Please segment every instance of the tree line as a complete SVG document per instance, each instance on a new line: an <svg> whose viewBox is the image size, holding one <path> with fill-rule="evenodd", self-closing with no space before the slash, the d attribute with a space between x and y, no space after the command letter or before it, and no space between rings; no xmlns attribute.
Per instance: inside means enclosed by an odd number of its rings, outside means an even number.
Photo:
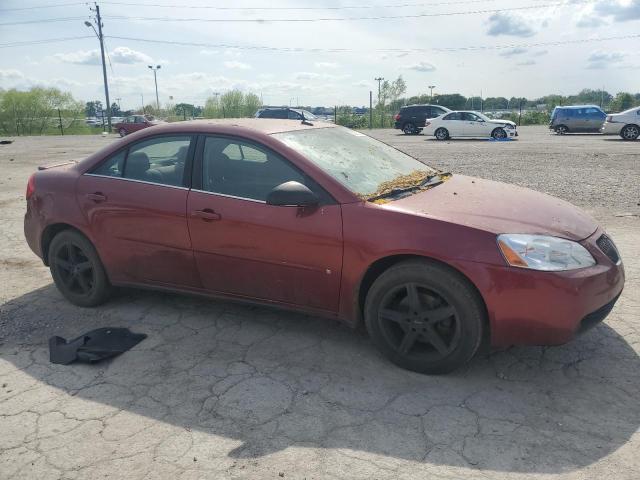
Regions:
<svg viewBox="0 0 640 480"><path fill-rule="evenodd" d="M409 97L405 96L407 88L406 81L400 76L394 80L386 80L380 83L380 90L374 92L373 127L392 127L393 117L403 105L435 103L454 110L468 109L501 112L503 118L509 118L525 124L545 123L549 121L549 114L557 105L586 104L601 105L606 112L618 112L640 105L640 93L620 92L614 95L608 91L585 89L574 95L565 96L554 94L532 99L521 97L466 97L458 93L430 95L426 93ZM34 87L27 91L0 89L0 132L7 135L33 135L65 133L91 133L97 130L85 125L85 117L99 117L103 109L101 101L79 102L69 93L53 88ZM227 118L252 117L262 105L260 97L254 93L232 90L219 95L211 95L202 106L188 103L166 104L159 109L153 105L147 105L135 110L122 111L116 102L111 105L111 116L124 116L132 114L150 114L172 121L184 120L194 118ZM344 105L328 109L324 107L298 106L307 110L324 114L333 111L339 124L355 128L367 128L370 116L367 107L356 109L352 106Z"/></svg>

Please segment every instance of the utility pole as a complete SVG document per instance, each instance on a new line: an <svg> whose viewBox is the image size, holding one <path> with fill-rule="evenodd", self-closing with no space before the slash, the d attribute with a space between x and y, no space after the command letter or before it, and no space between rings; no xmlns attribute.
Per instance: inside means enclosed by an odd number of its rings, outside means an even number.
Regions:
<svg viewBox="0 0 640 480"><path fill-rule="evenodd" d="M87 27L92 27L99 40L101 53L102 67L106 102L108 131L111 132L111 112L107 77L105 57L103 36L102 29L103 24L101 18L99 5L94 2L95 8L90 8L91 11L95 12L96 16L94 20L98 27L97 31L91 22L87 21L84 22Z"/></svg>
<svg viewBox="0 0 640 480"><path fill-rule="evenodd" d="M118 109L121 110L121 98L120 97L116 98L116 100L118 105Z"/></svg>
<svg viewBox="0 0 640 480"><path fill-rule="evenodd" d="M483 112L483 105L484 107L483 100L483 93L481 88L480 93L480 104L482 114Z"/></svg>
<svg viewBox="0 0 640 480"><path fill-rule="evenodd" d="M434 102L433 101L433 90L435 87L435 85L429 85L428 87L430 90L430 103Z"/></svg>
<svg viewBox="0 0 640 480"><path fill-rule="evenodd" d="M156 100L157 108L158 112L160 110L159 101L158 91L157 80L157 72L161 67L162 66L158 65L154 68L153 66L149 65L148 64L148 68L152 70L154 74L155 89L156 95Z"/></svg>
<svg viewBox="0 0 640 480"><path fill-rule="evenodd" d="M143 93L141 93L141 97L142 113L144 116L145 112L144 97Z"/></svg>
<svg viewBox="0 0 640 480"><path fill-rule="evenodd" d="M369 94L370 99L369 112L369 129L372 129L373 123L372 114L373 116L372 101L372 91L370 91L370 96Z"/></svg>
<svg viewBox="0 0 640 480"><path fill-rule="evenodd" d="M378 82L378 105L380 108L381 123L381 127L384 127L384 118L381 105L380 106L381 88L381 82L385 79L382 77L377 77L373 79Z"/></svg>

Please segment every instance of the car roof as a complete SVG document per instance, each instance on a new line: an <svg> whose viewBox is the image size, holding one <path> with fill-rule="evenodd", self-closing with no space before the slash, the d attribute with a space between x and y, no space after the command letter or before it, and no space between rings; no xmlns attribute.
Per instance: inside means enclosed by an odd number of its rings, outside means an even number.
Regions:
<svg viewBox="0 0 640 480"><path fill-rule="evenodd" d="M441 105L433 104L409 104L411 105L406 105L401 107L401 109L413 107L431 107L448 108Z"/></svg>
<svg viewBox="0 0 640 480"><path fill-rule="evenodd" d="M556 108L561 109L559 108L566 109L570 109L589 108L596 108L600 109L600 107L596 105L590 104L588 105L581 105L561 106L556 106Z"/></svg>
<svg viewBox="0 0 640 480"><path fill-rule="evenodd" d="M155 133L191 132L204 133L223 133L227 134L236 129L240 131L256 131L267 135L284 132L300 130L305 130L323 128L336 128L337 125L326 122L320 122L316 121L303 123L299 120L277 119L249 118L239 118L235 119L203 119L168 123L152 127Z"/></svg>

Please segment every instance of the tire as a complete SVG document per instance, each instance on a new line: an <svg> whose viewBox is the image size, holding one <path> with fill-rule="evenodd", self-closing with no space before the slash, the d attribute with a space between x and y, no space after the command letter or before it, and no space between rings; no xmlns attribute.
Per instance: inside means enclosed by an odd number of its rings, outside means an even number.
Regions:
<svg viewBox="0 0 640 480"><path fill-rule="evenodd" d="M435 132L434 135L437 140L443 141L449 139L449 133L447 129L440 127L442 128L438 128Z"/></svg>
<svg viewBox="0 0 640 480"><path fill-rule="evenodd" d="M640 127L636 125L631 124L625 126L620 132L620 136L625 140L637 140L640 135Z"/></svg>
<svg viewBox="0 0 640 480"><path fill-rule="evenodd" d="M569 132L569 128L567 126L563 125L560 125L555 128L555 132L560 135L563 135Z"/></svg>
<svg viewBox="0 0 640 480"><path fill-rule="evenodd" d="M93 245L88 239L78 232L73 230L64 230L55 236L49 245L48 256L51 274L58 289L67 300L76 305L83 307L92 307L104 303L110 296L112 288L100 259Z"/></svg>
<svg viewBox="0 0 640 480"><path fill-rule="evenodd" d="M417 133L417 131L416 127L413 123L409 122L403 125L403 129L402 129L405 135L413 135Z"/></svg>
<svg viewBox="0 0 640 480"><path fill-rule="evenodd" d="M499 127L495 129L494 129L492 133L491 134L492 138L497 139L504 139L508 136L506 132L503 128Z"/></svg>
<svg viewBox="0 0 640 480"><path fill-rule="evenodd" d="M121 138L122 137L126 136L126 134L127 134L125 129L121 128L121 130L120 128L118 132Z"/></svg>
<svg viewBox="0 0 640 480"><path fill-rule="evenodd" d="M450 372L463 366L475 355L481 343L486 322L484 304L475 289L462 275L443 265L425 260L413 260L396 264L381 274L372 285L366 297L364 313L366 327L374 344L390 361L405 369L425 374L441 374Z"/></svg>

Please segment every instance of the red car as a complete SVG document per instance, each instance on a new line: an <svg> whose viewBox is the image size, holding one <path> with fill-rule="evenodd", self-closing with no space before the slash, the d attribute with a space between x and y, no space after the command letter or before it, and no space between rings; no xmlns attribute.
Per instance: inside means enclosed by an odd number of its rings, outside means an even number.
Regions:
<svg viewBox="0 0 640 480"><path fill-rule="evenodd" d="M127 117L121 122L113 125L113 129L122 137L139 130L160 124L165 122L157 120L152 115L132 115Z"/></svg>
<svg viewBox="0 0 640 480"><path fill-rule="evenodd" d="M361 133L326 123L283 120L248 119L172 123L144 130L112 144L80 162L43 168L28 179L25 236L32 250L49 266L56 285L69 302L86 307L104 303L114 286L140 286L276 305L341 320L354 327L363 320L373 341L386 356L404 368L427 373L449 372L470 360L484 340L494 346L562 344L607 317L623 288L624 272L618 251L610 238L590 217L567 202L530 190L490 181L438 172L406 154Z"/></svg>

